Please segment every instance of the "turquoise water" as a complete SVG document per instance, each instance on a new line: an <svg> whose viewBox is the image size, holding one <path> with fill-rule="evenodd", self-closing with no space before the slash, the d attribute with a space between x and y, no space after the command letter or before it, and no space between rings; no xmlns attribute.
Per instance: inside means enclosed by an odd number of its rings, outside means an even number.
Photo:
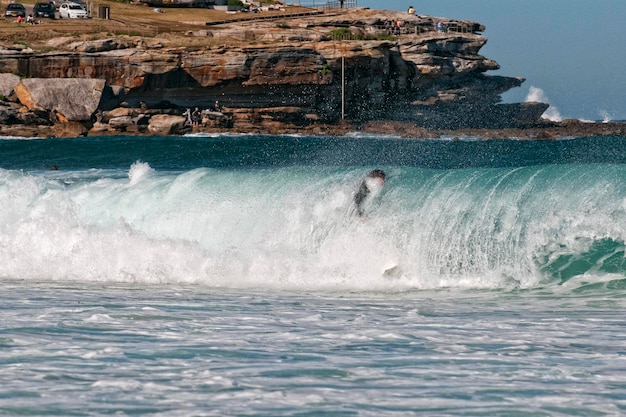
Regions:
<svg viewBox="0 0 626 417"><path fill-rule="evenodd" d="M625 219L626 137L533 141L415 140L376 136L329 138L258 136L192 136L179 138L95 138L39 140L0 139L0 293L2 297L0 335L0 415L311 416L480 415L523 416L620 415L626 412L626 348L623 319L626 303ZM364 218L352 215L352 198L364 174L375 167L387 171L387 183L368 204Z"/></svg>

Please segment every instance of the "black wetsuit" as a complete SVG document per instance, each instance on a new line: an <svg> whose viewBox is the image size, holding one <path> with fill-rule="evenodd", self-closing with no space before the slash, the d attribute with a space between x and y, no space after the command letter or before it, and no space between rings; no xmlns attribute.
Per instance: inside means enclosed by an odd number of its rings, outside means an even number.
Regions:
<svg viewBox="0 0 626 417"><path fill-rule="evenodd" d="M362 180L358 191L354 197L354 201L358 215L363 217L364 211L363 205L372 190L369 188L367 180L370 178L375 179L380 179L384 184L385 178L385 172L379 169L376 169L369 172L366 177Z"/></svg>
<svg viewBox="0 0 626 417"><path fill-rule="evenodd" d="M354 197L354 202L356 206L357 213L360 217L364 214L364 210L362 206L363 203L366 198L371 192L369 188L365 179L361 182L361 184L358 191Z"/></svg>

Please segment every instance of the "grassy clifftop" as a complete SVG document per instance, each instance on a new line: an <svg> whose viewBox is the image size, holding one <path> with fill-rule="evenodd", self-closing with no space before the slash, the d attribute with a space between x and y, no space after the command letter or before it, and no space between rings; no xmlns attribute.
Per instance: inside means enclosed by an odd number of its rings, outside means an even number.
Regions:
<svg viewBox="0 0 626 417"><path fill-rule="evenodd" d="M159 13L154 8L139 4L130 4L103 0L93 4L93 19L59 19L57 13L57 19L38 19L37 25L17 24L16 19L0 18L0 45L6 48L15 44L30 47L36 50L45 50L45 42L51 38L63 36L74 37L86 40L121 35L128 35L150 37L165 37L175 44L176 40L182 46L193 44L193 40L184 35L190 31L195 31L207 28L206 22L229 21L235 22L249 19L255 15L247 13L229 13L219 10L200 8L161 8ZM282 11L275 10L265 11L257 16L283 16L287 19L290 14L297 14L307 9L287 5ZM99 5L109 7L110 19L97 18ZM29 12L32 8L35 1L31 0L23 2ZM7 4L2 4L0 9L3 13Z"/></svg>

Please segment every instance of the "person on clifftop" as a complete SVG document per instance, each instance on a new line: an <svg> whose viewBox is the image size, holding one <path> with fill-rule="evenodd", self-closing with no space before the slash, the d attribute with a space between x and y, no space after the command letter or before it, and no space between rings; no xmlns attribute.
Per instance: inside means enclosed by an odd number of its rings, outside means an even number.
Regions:
<svg viewBox="0 0 626 417"><path fill-rule="evenodd" d="M410 15L414 15L415 13L415 8L414 10L413 6L409 6L407 13Z"/></svg>
<svg viewBox="0 0 626 417"><path fill-rule="evenodd" d="M393 34L397 36L399 36L401 33L401 29L400 27L402 23L401 21L396 19L393 24Z"/></svg>

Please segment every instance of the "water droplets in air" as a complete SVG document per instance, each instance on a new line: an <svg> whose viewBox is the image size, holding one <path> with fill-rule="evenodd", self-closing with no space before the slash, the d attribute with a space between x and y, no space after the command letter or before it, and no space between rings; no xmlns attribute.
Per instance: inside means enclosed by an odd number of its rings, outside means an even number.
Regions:
<svg viewBox="0 0 626 417"><path fill-rule="evenodd" d="M546 103L550 104L548 97L542 89L532 86L531 86L528 94L525 100L527 102L535 102ZM550 105L547 110L543 113L542 118L557 122L563 119L558 109L554 106Z"/></svg>

